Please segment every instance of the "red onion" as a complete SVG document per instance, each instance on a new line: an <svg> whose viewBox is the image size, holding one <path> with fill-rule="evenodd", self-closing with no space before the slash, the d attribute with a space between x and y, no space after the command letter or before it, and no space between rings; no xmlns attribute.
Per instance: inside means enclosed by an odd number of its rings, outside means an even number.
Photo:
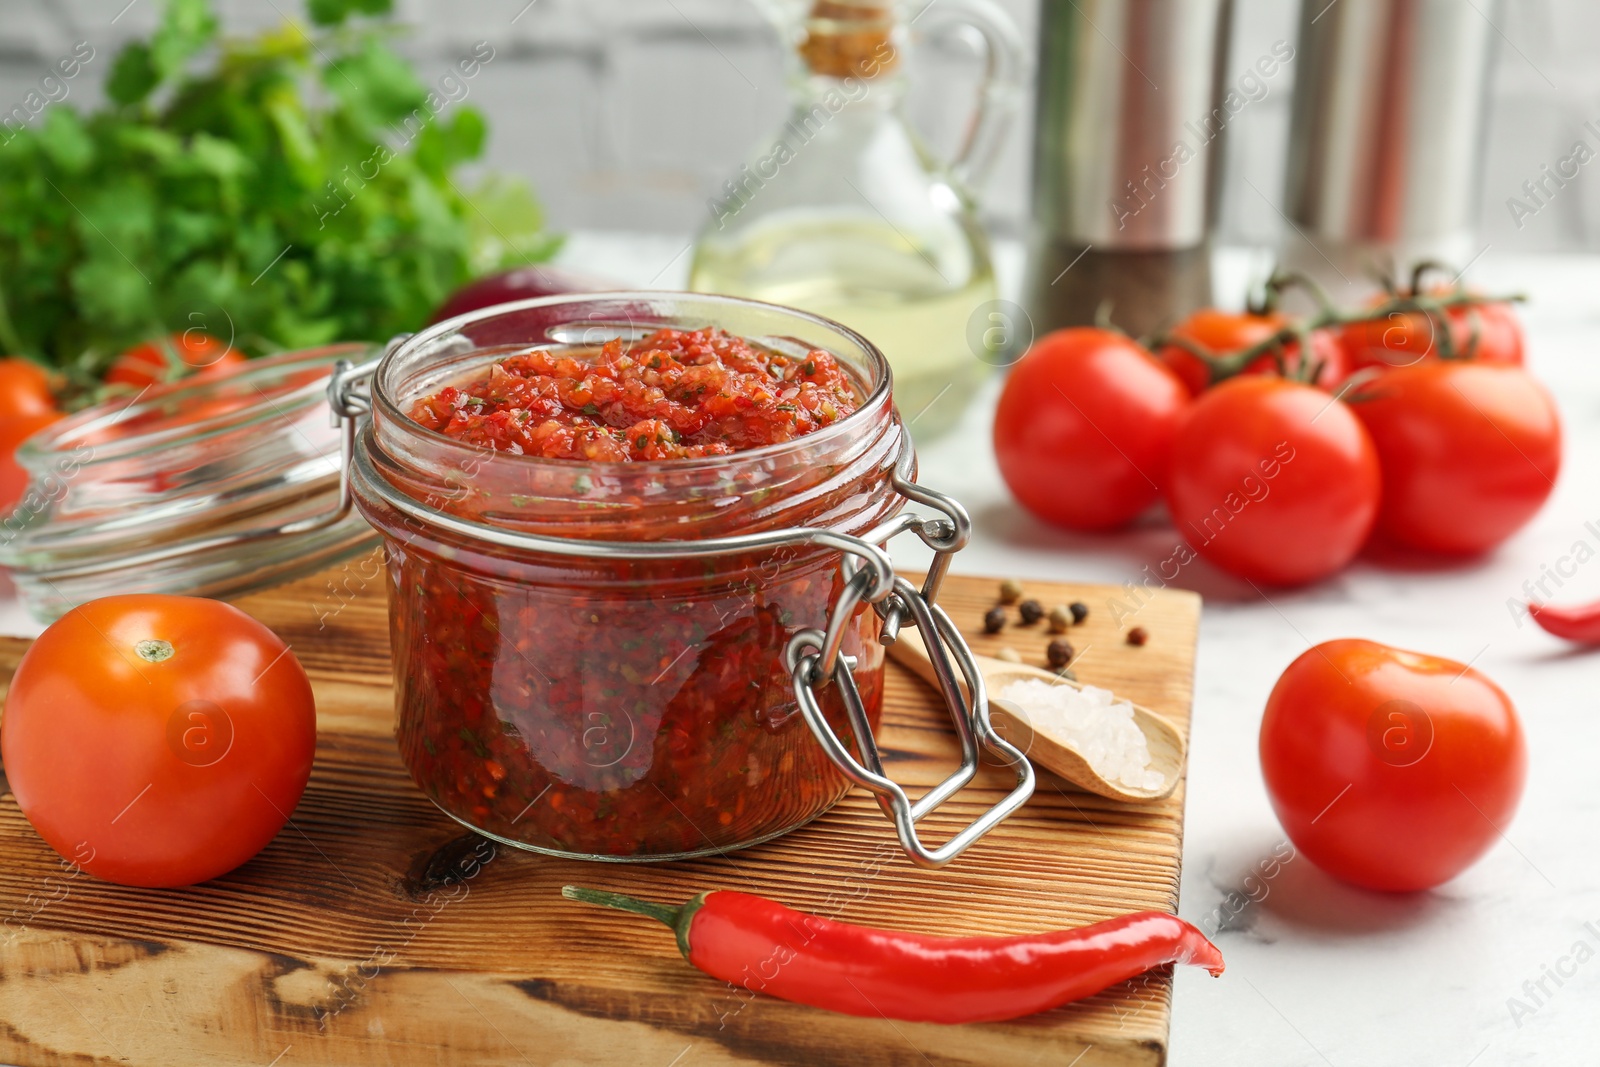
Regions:
<svg viewBox="0 0 1600 1067"><path fill-rule="evenodd" d="M437 322L493 305L546 296L570 293L616 291L627 287L615 281L546 265L528 265L477 279L454 292L435 313L431 322Z"/></svg>

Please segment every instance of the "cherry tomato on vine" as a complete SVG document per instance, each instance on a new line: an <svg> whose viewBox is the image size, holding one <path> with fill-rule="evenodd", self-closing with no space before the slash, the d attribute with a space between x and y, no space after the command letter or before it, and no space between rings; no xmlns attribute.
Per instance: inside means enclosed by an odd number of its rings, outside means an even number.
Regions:
<svg viewBox="0 0 1600 1067"><path fill-rule="evenodd" d="M0 423L14 416L36 416L55 412L57 407L48 372L36 363L20 357L0 357Z"/></svg>
<svg viewBox="0 0 1600 1067"><path fill-rule="evenodd" d="M1368 367L1400 367L1439 357L1438 322L1419 312L1394 312L1384 319L1345 325L1338 336L1351 372ZM1449 335L1457 356L1465 356L1474 328L1479 335L1471 358L1480 362L1519 365L1523 363L1523 333L1515 311L1509 303L1488 303L1449 308L1443 314L1449 326ZM1450 290L1436 290L1434 296ZM1387 297L1374 301L1381 304Z"/></svg>
<svg viewBox="0 0 1600 1067"><path fill-rule="evenodd" d="M1268 699L1258 742L1263 775L1276 814L1294 845L1327 873L1356 885L1384 891L1415 891L1439 885L1465 869L1495 843L1518 805L1526 774L1525 740L1515 709L1506 694L1482 673L1452 660L1400 650L1370 640L1327 641L1300 655L1281 676Z"/></svg>
<svg viewBox="0 0 1600 1067"><path fill-rule="evenodd" d="M1042 520L1074 530L1107 530L1126 524L1154 503L1166 470L1171 442L1189 398L1183 383L1136 343L1121 334L1097 328L1078 327L1059 330L1040 339L1011 370L998 405L994 429L994 444L1001 473L1017 500Z"/></svg>
<svg viewBox="0 0 1600 1067"><path fill-rule="evenodd" d="M297 805L309 777L315 742L315 704L307 677L292 653L270 630L229 604L200 598L156 595L106 597L74 609L48 628L27 651L13 676L0 725L0 749L9 781L23 814L55 851L97 877L128 885L166 887L192 884L221 875L250 859L274 837Z"/></svg>
<svg viewBox="0 0 1600 1067"><path fill-rule="evenodd" d="M1252 376L1230 379L1197 398L1174 439L1165 497L1178 531L1200 555L1227 572L1250 581L1287 586L1316 581L1341 569L1360 551L1376 519L1380 495L1379 465L1370 436L1345 404L1312 387L1278 378Z"/></svg>
<svg viewBox="0 0 1600 1067"><path fill-rule="evenodd" d="M133 347L118 356L105 376L106 382L142 388L194 373L217 373L245 362L245 356L225 343L197 329L191 329L168 337L164 347L163 343L149 342Z"/></svg>
<svg viewBox="0 0 1600 1067"><path fill-rule="evenodd" d="M1351 406L1374 440L1382 470L1383 496L1378 523L1379 532L1396 543L1438 553L1475 554L1495 547L1529 522L1550 495L1561 466L1561 426L1554 402L1543 386L1518 367L1457 360L1432 360L1384 372L1359 392L1360 399Z"/></svg>
<svg viewBox="0 0 1600 1067"><path fill-rule="evenodd" d="M1291 322L1291 317L1280 313L1256 314L1248 312L1228 312L1215 309L1202 309L1193 313L1168 332L1172 335L1184 339L1218 355L1241 351L1269 338ZM1324 389L1333 389L1347 377L1347 362L1342 347L1333 333L1325 329L1312 332L1312 355L1321 365L1315 384ZM1192 394L1197 396L1211 386L1210 373L1205 363L1190 352L1174 344L1157 349L1157 356L1182 379ZM1241 373L1253 375L1278 374L1278 361L1269 353L1252 363ZM1299 367L1299 344L1293 343L1285 347L1284 366L1293 374Z"/></svg>

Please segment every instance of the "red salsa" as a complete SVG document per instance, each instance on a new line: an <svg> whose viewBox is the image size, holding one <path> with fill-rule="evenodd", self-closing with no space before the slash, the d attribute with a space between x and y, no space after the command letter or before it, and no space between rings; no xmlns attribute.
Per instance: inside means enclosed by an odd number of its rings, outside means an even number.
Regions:
<svg viewBox="0 0 1600 1067"><path fill-rule="evenodd" d="M537 848L571 854L656 859L725 850L777 835L820 815L849 789L800 716L782 650L795 631L824 625L839 582L835 551L782 549L730 556L624 560L506 551L402 525L393 514L368 506L365 513L388 536L401 752L416 781L442 809L477 829ZM409 409L416 423L478 448L541 457L570 460L574 484L616 480L594 464L725 455L803 437L857 410L862 392L838 359L822 351L783 354L717 330L661 331L634 345L523 351L499 356L486 373L417 401ZM784 483L780 459L760 461L761 478L803 501L801 518L843 516L868 524L882 517L882 462L835 468L808 458ZM846 640L871 723L880 718L882 657L871 609L862 609ZM452 494L435 506L486 522L514 510L493 488L524 474L516 462L474 475L470 493ZM679 539L673 524L642 516L611 540ZM841 737L851 736L835 686L822 690L823 709ZM639 484L672 486L667 477Z"/></svg>
<svg viewBox="0 0 1600 1067"><path fill-rule="evenodd" d="M692 331L661 330L628 349L614 339L589 358L543 349L513 355L492 365L483 377L416 402L410 414L419 424L468 443L522 455L601 462L677 459L714 456L790 440L831 424L856 409L857 402L850 378L832 355L814 350L801 357L785 355L716 329Z"/></svg>

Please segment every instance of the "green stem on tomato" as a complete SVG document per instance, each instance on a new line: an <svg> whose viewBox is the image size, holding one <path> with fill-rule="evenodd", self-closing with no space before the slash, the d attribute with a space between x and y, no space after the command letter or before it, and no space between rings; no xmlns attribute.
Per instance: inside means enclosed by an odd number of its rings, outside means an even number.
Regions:
<svg viewBox="0 0 1600 1067"><path fill-rule="evenodd" d="M1287 378L1309 384L1314 384L1321 372L1323 361L1315 357L1311 330L1304 321L1296 324L1296 341L1301 358L1295 374L1280 371Z"/></svg>
<svg viewBox="0 0 1600 1067"><path fill-rule="evenodd" d="M1348 404L1358 404L1375 399L1383 394L1375 391L1367 391L1367 386L1371 385L1382 375L1381 368L1369 366L1357 371L1344 380L1335 392L1334 396Z"/></svg>
<svg viewBox="0 0 1600 1067"><path fill-rule="evenodd" d="M1441 261L1433 259L1423 259L1415 264L1412 269L1409 292L1415 294L1423 291L1423 280L1428 272L1437 272L1443 274L1451 274L1451 268Z"/></svg>
<svg viewBox="0 0 1600 1067"><path fill-rule="evenodd" d="M1396 265L1391 256L1387 266L1380 265L1376 260L1369 260L1364 271L1366 275L1376 281L1385 292L1392 298L1397 298L1403 295L1396 280Z"/></svg>
<svg viewBox="0 0 1600 1067"><path fill-rule="evenodd" d="M1274 314L1277 310L1281 294L1280 288L1276 284L1280 275L1275 271L1263 284L1258 292L1247 294L1244 310L1249 314L1258 317L1265 317Z"/></svg>
<svg viewBox="0 0 1600 1067"><path fill-rule="evenodd" d="M1481 337L1481 317L1476 307L1468 307L1467 318L1469 330L1466 344L1460 358L1469 361L1475 357Z"/></svg>
<svg viewBox="0 0 1600 1067"><path fill-rule="evenodd" d="M1488 296L1461 291L1442 296L1401 296L1361 312L1347 313L1330 310L1285 326L1274 334L1239 352L1214 357L1218 362L1212 366L1213 382L1239 375L1254 362L1277 346L1293 341L1301 329L1309 333L1328 327L1380 322L1397 313L1415 312L1444 319L1443 313L1450 308L1480 306L1485 304L1524 302L1527 296L1519 293L1496 296Z"/></svg>
<svg viewBox="0 0 1600 1067"><path fill-rule="evenodd" d="M1431 340L1436 341L1440 359L1453 360L1458 357L1454 335L1448 317L1441 311L1430 311L1426 313L1430 327Z"/></svg>
<svg viewBox="0 0 1600 1067"><path fill-rule="evenodd" d="M1317 305L1319 315L1338 315L1337 309L1327 292L1316 280L1306 273L1297 270L1291 271L1275 270L1263 287L1270 295L1269 300L1263 303L1268 313L1275 310L1283 292L1292 288L1297 288L1307 293Z"/></svg>

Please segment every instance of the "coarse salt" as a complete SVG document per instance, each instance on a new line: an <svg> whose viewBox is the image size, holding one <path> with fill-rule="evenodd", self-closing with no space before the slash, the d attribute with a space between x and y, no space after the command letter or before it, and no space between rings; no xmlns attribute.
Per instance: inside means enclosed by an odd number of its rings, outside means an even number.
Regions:
<svg viewBox="0 0 1600 1067"><path fill-rule="evenodd" d="M1086 685L1081 689L1040 679L1017 679L995 694L1022 711L1034 730L1065 743L1077 751L1102 778L1131 789L1159 789L1165 782L1162 772L1153 767L1147 740L1135 721L1133 705L1116 699L1111 691Z"/></svg>

